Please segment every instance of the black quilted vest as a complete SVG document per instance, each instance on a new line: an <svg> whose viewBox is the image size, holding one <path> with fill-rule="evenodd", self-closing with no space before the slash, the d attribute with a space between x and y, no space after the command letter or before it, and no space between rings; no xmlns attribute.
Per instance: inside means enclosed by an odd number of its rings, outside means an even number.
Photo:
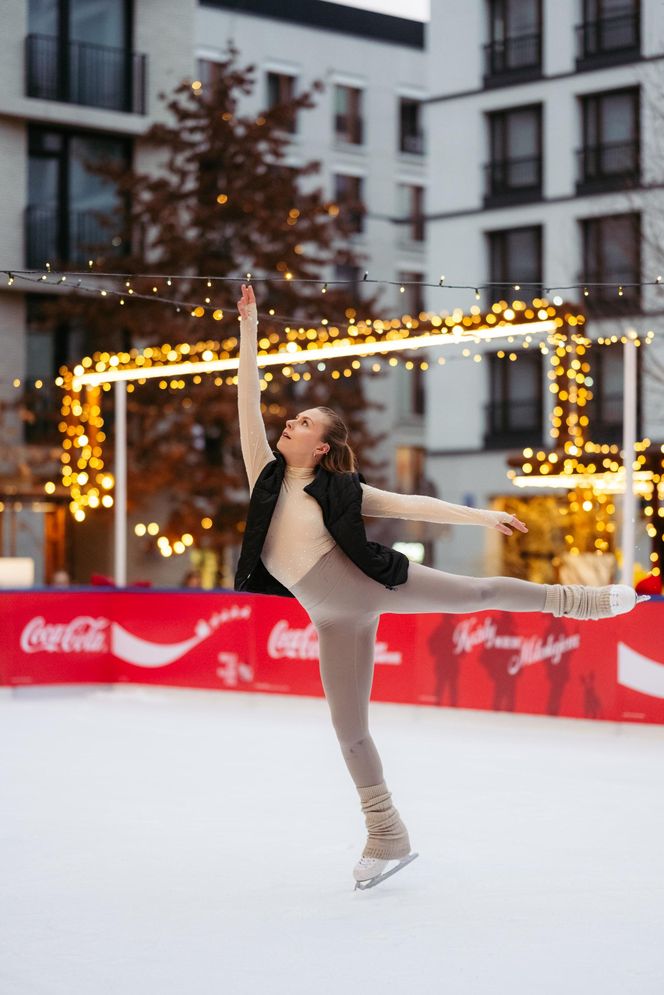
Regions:
<svg viewBox="0 0 664 995"><path fill-rule="evenodd" d="M325 526L342 550L366 575L390 589L407 581L409 560L404 554L387 546L367 539L361 512L362 494L360 482L367 483L360 472L334 473L318 465L314 479L303 489L319 502ZM285 473L286 461L279 450L272 450L276 458L264 467L256 481L251 495L243 541L234 581L234 590L294 597L290 591L268 572L260 557Z"/></svg>

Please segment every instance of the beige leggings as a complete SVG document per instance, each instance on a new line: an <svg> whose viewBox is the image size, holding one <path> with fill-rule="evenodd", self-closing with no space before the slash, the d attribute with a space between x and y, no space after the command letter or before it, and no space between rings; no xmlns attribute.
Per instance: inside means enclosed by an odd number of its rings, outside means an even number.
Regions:
<svg viewBox="0 0 664 995"><path fill-rule="evenodd" d="M290 589L309 615L318 633L321 680L343 756L355 785L361 787L380 784L383 780L382 764L368 727L368 710L374 667L374 643L381 613L463 613L494 609L523 612L543 610L548 585L507 577L473 577L451 574L410 561L407 582L391 590L364 574L336 544Z"/></svg>

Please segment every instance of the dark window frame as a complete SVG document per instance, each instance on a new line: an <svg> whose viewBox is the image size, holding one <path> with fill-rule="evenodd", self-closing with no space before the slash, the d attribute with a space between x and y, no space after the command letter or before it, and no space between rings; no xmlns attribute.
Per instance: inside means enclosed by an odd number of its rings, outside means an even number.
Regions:
<svg viewBox="0 0 664 995"><path fill-rule="evenodd" d="M486 303L489 307L495 300L504 299L510 301L514 299L527 299L540 296L543 288L543 262L544 226L540 225L528 225L492 230L485 232L489 264L489 283L498 285L489 287L486 292ZM533 232L536 236L537 243L536 250L537 259L536 268L539 274L539 287L534 287L530 284L518 291L513 290L514 285L519 283L524 274L517 274L511 279L507 274L511 267L508 254L509 238L512 233ZM495 265L496 250L500 251L501 273L497 273Z"/></svg>
<svg viewBox="0 0 664 995"><path fill-rule="evenodd" d="M509 7L505 0L487 0L486 11L488 41L484 46L484 68L483 83L485 88L501 86L542 78L543 23L542 0L533 0L537 15L537 30L528 34L514 34L509 25ZM502 10L502 18L506 26L504 36L500 37L496 27L499 22L500 7ZM520 50L525 55L522 64L514 65L512 56Z"/></svg>
<svg viewBox="0 0 664 995"><path fill-rule="evenodd" d="M577 44L576 71L592 70L606 66L641 60L642 56L641 51L641 0L633 0L624 4L624 10L620 13L607 16L603 9L604 0L581 0L581 22L576 26ZM607 45L605 34L619 27L621 21L631 30L632 36L622 45Z"/></svg>
<svg viewBox="0 0 664 995"><path fill-rule="evenodd" d="M147 55L133 51L134 37L134 0L124 0L124 37L122 47L70 40L70 0L58 0L56 35L28 33L25 38L25 80L24 87L26 96L92 107L98 109L145 115L147 111L146 85L147 79ZM90 80L95 74L108 72L114 58L122 62L122 84L117 100L112 106L89 99L80 99L80 92L89 93L91 87L82 86L81 81L86 72ZM108 63L105 71L102 64L105 57Z"/></svg>
<svg viewBox="0 0 664 995"><path fill-rule="evenodd" d="M422 123L423 104L421 100L399 96L399 137L398 150L402 153L420 156L425 154L424 135ZM415 120L415 128L411 127L412 122L409 117L408 110L415 107L415 112L413 116Z"/></svg>
<svg viewBox="0 0 664 995"><path fill-rule="evenodd" d="M334 192L335 201L340 209L340 213L348 226L348 234L364 234L366 230L365 225L365 219L367 211L364 196L365 177L347 173L335 172L334 177L335 193ZM351 192L350 197L345 194L340 195L340 186L339 181L354 181L350 186L355 186L356 190Z"/></svg>
<svg viewBox="0 0 664 995"><path fill-rule="evenodd" d="M592 394L594 398L586 404L585 412L589 419L588 433L595 441L603 443L623 443L623 390L618 394L610 394L604 390L603 366L614 350L618 350L622 361L622 345L603 346L595 345L590 354L591 376L593 380ZM643 354L641 349L636 349L637 367L637 401L636 434L640 439L643 435L642 427L643 413L643 392L642 388L643 368ZM616 418L610 417L610 409L617 401L619 405L620 417Z"/></svg>
<svg viewBox="0 0 664 995"><path fill-rule="evenodd" d="M485 165L485 183L484 206L488 208L538 201L542 199L543 183L543 104L539 102L505 108L487 113L486 118L488 133L489 161ZM508 119L511 114L533 111L536 115L537 125L537 147L535 156L523 157L509 157L508 140ZM512 169L525 165L526 170L528 163L532 164L534 179L530 184L515 184L510 181ZM500 144L503 148L501 152L497 149Z"/></svg>
<svg viewBox="0 0 664 995"><path fill-rule="evenodd" d="M582 247L582 268L581 281L585 283L597 283L620 284L620 278L616 279L603 263L603 249L607 242L607 236L602 231L602 225L614 223L618 219L630 219L635 228L633 243L637 252L632 262L635 271L624 278L624 287L622 296L611 286L604 288L590 286L588 296L584 296L584 305L588 313L597 316L616 314L639 314L642 310L642 294L640 286L627 286L631 283L640 283L642 270L642 232L640 212L625 212L617 215L605 215L579 219Z"/></svg>
<svg viewBox="0 0 664 995"><path fill-rule="evenodd" d="M582 140L582 148L578 152L578 166L577 193L582 194L618 189L638 187L641 181L640 158L641 125L640 92L639 85L608 90L579 96L581 116ZM633 129L635 137L630 143L605 143L602 139L602 100L615 96L630 95L633 103ZM604 169L605 156L610 159L613 150L620 156L621 148L633 157L630 167L621 171ZM594 131L598 138L594 145L589 143L590 122L592 116Z"/></svg>
<svg viewBox="0 0 664 995"><path fill-rule="evenodd" d="M298 76L294 73L266 69L265 76L266 108L273 111L278 106L289 104L295 99ZM289 116L284 126L283 130L289 134L296 134L298 129L298 116L296 112ZM276 80L276 95L273 91L271 80ZM287 79L288 85L283 85Z"/></svg>
<svg viewBox="0 0 664 995"><path fill-rule="evenodd" d="M339 83L335 83L334 98L334 135L336 140L352 145L364 145L364 122L363 118L364 88ZM349 110L345 115L336 111L336 94L338 89L343 89L350 94Z"/></svg>
<svg viewBox="0 0 664 995"><path fill-rule="evenodd" d="M133 141L130 136L114 133L102 133L88 129L71 128L55 125L29 122L28 127L28 160L35 158L58 158L57 204L51 209L28 202L25 209L25 249L26 263L29 268L43 268L47 260L54 263L54 259L42 259L36 255L35 242L35 231L38 225L38 212L52 210L55 217L46 220L46 224L52 224L55 229L54 239L56 255L62 262L84 261L85 253L77 255L72 233L71 183L70 179L71 165L71 140L75 138L109 138L119 143L127 166L131 166L133 155ZM40 145L44 138L49 135L59 137L61 148L49 150ZM120 207L128 218L129 206L127 195L121 202ZM126 251L127 246L123 243L122 249Z"/></svg>
<svg viewBox="0 0 664 995"><path fill-rule="evenodd" d="M541 446L544 427L543 409L544 395L544 369L543 356L538 348L531 352L521 349L515 363L505 357L500 359L495 351L484 357L488 359L488 386L489 400L485 405L485 429L483 443L486 449L516 448L526 445ZM533 371L534 397L527 401L513 401L510 397L510 369L521 363L529 364ZM525 423L528 410L531 414L531 423ZM495 390L499 383L501 389Z"/></svg>

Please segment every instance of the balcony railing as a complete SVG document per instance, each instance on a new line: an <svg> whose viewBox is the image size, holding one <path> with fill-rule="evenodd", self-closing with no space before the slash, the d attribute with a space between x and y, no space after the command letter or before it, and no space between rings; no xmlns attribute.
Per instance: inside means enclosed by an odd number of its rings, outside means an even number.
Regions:
<svg viewBox="0 0 664 995"><path fill-rule="evenodd" d="M590 68L633 60L640 55L640 13L631 6L622 13L585 22L577 26L577 69Z"/></svg>
<svg viewBox="0 0 664 995"><path fill-rule="evenodd" d="M146 114L146 56L123 49L81 42L66 42L54 36L31 34L26 37L26 96L112 110L142 114Z"/></svg>
<svg viewBox="0 0 664 995"><path fill-rule="evenodd" d="M640 284L640 278L637 267L632 272L607 270L601 271L591 271L585 274L581 274L578 279L578 283L600 284L596 286L590 286L588 296L583 297L584 308L588 314L598 317L620 314L639 314L642 309L642 300L641 287L629 284Z"/></svg>
<svg viewBox="0 0 664 995"><path fill-rule="evenodd" d="M536 200L542 196L542 156L531 156L492 161L484 166L485 174L485 206L497 206Z"/></svg>
<svg viewBox="0 0 664 995"><path fill-rule="evenodd" d="M26 264L30 268L43 268L46 262L67 262L86 263L92 253L98 253L102 247L105 255L121 252L126 246L120 234L113 232L100 221L100 212L86 211L65 211L56 207L44 207L30 205L26 208L25 221Z"/></svg>
<svg viewBox="0 0 664 995"><path fill-rule="evenodd" d="M639 186L640 180L640 153L638 140L633 140L628 142L591 145L577 151L578 169L577 192L583 193Z"/></svg>
<svg viewBox="0 0 664 995"><path fill-rule="evenodd" d="M354 144L363 144L363 118L344 114L336 114L334 123L336 139Z"/></svg>
<svg viewBox="0 0 664 995"><path fill-rule="evenodd" d="M412 132L410 133L402 133L400 137L400 151L411 154L420 155L424 154L424 132Z"/></svg>
<svg viewBox="0 0 664 995"><path fill-rule="evenodd" d="M494 41L484 45L484 85L488 87L508 84L519 81L536 78L541 75L542 61L542 33L538 32L508 38L498 41Z"/></svg>
<svg viewBox="0 0 664 995"><path fill-rule="evenodd" d="M534 398L526 401L505 400L488 402L485 406L485 426L484 444L486 448L509 448L531 443L539 444L542 436L542 407L540 398Z"/></svg>

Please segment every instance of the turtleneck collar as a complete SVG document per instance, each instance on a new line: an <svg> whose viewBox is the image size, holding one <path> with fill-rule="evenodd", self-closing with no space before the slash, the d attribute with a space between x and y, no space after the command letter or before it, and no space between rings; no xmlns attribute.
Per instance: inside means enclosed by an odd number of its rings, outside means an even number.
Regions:
<svg viewBox="0 0 664 995"><path fill-rule="evenodd" d="M304 477L316 475L315 474L316 467L299 467L288 464L286 464L285 471L289 476Z"/></svg>

